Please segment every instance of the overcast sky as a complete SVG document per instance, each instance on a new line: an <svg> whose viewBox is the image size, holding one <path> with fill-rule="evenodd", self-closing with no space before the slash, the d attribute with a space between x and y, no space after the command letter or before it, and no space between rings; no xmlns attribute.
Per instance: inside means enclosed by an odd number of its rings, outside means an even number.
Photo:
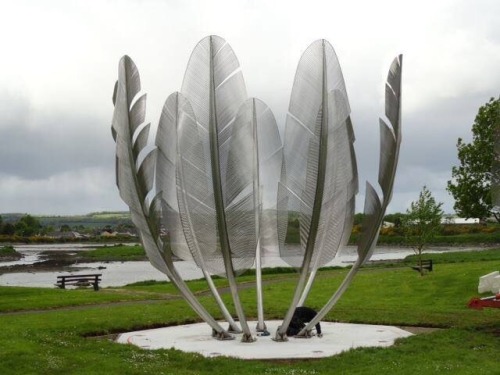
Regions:
<svg viewBox="0 0 500 375"><path fill-rule="evenodd" d="M185 68L192 50L198 41L211 34L217 34L229 42L240 60L249 96L258 97L271 107L281 128L284 123L296 67L302 52L316 39L325 38L334 46L343 70L352 111L361 188L356 211L362 211L365 180L376 184L378 167L378 117L383 114L384 81L392 59L403 53L403 142L392 202L387 212L404 212L411 201L416 200L423 185L427 185L446 212L453 213L453 199L445 190L452 166L457 164L456 143L458 136L470 141L470 129L479 107L500 93L500 0L458 1L403 1L237 0L90 1L51 0L15 1L1 0L0 31L2 46L0 63L0 213L19 212L38 214L82 214L95 211L126 210L114 182L114 145L110 129L113 108L111 98L120 56L130 55L140 70L143 88L148 94L147 118L156 126L163 103L169 94L180 89Z"/></svg>

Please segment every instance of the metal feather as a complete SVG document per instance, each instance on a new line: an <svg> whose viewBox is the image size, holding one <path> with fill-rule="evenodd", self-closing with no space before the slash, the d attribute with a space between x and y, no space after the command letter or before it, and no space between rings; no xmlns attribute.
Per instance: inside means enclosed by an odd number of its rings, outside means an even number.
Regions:
<svg viewBox="0 0 500 375"><path fill-rule="evenodd" d="M265 331L261 274L262 252L274 248L278 245L276 219L276 196L282 161L282 145L275 118L268 106L258 99L252 98L244 102L239 110L235 120L232 133L228 143L228 164L226 176L226 201L231 203L226 206L229 240L234 257L249 257L248 248L253 249L251 262L255 257L258 320L257 331Z"/></svg>
<svg viewBox="0 0 500 375"><path fill-rule="evenodd" d="M250 264L254 261L255 251L249 253L247 247L256 248L258 242L264 247L275 247L277 243L277 237L275 216L277 188L282 161L282 145L275 119L269 107L259 99L251 98L242 104L235 120L232 133L227 144L227 149L226 200L226 209L228 225L228 231L233 257L242 258L250 257ZM265 227L263 222L272 224Z"/></svg>
<svg viewBox="0 0 500 375"><path fill-rule="evenodd" d="M389 71L385 88L385 113L392 128L382 119L380 119L380 159L378 180L383 193L383 199L380 200L374 190L367 195L373 202L365 202L365 207L377 207L374 213L368 212L363 227L367 229L362 233L358 247L358 256L362 259L361 264L365 263L372 255L378 236L378 232L382 223L385 211L391 200L394 181L398 161L401 138L401 86L402 64L402 55L400 55L393 60Z"/></svg>
<svg viewBox="0 0 500 375"><path fill-rule="evenodd" d="M202 270L212 293L226 319L230 324L232 332L240 332L239 328L229 313L220 296L205 266L200 247L194 235L195 229L190 221L189 212L184 209L183 221L181 218L179 206L184 208L186 204L186 190L181 186L184 182L182 168L181 158L178 145L180 138L177 134L183 129L185 133L190 125L196 129L195 117L192 109L186 98L179 93L174 93L167 98L160 119L155 142L158 150L158 156L156 168L156 190L161 192L164 204L164 212L163 221L166 228L168 228L172 252L182 260L194 260Z"/></svg>
<svg viewBox="0 0 500 375"><path fill-rule="evenodd" d="M281 257L291 265L298 267L303 265L301 255L306 254L308 246L314 257L314 261L310 265L316 263L321 265L333 258L338 248L334 246L322 246L323 242L330 242L339 237L338 231L330 231L332 225L331 218L327 211L338 209L351 199L339 199L335 192L344 189L349 191L349 198L358 191L353 146L354 139L349 118L350 109L340 67L332 47L328 42L320 40L312 44L304 53L297 69L286 126L284 155L286 172L283 172L279 201L287 200L288 210L299 212L302 254L292 253L281 243ZM314 248L321 249L315 252Z"/></svg>
<svg viewBox="0 0 500 375"><path fill-rule="evenodd" d="M285 333L301 295L307 295L308 289L304 289L309 272L314 273L316 269L330 260L336 255L352 224L354 196L357 192L357 179L352 144L354 140L349 116L350 112L345 86L340 66L332 46L326 40L319 40L310 45L301 57L293 86L286 126L284 153L285 168L282 176L278 199L280 212L285 211L284 205L288 205L288 210L298 210L299 217L302 257L290 252L281 240L280 252L283 259L292 265L298 266L295 261L300 260L301 273L292 302L281 326L276 335L276 340L286 340Z"/></svg>
<svg viewBox="0 0 500 375"><path fill-rule="evenodd" d="M173 265L172 255L168 245L164 244L160 237L159 210L161 197L157 194L149 204L147 197L152 188L154 177L155 150L148 152L141 162L139 156L144 149L149 125L143 125L145 117L145 95L138 97L141 88L139 73L136 66L128 56L124 56L119 62L119 76L114 95L113 94L115 107L112 124L113 133L116 137L116 154L117 184L121 197L130 208L131 218L137 228L147 255L152 265L165 274L179 289L192 308L213 328L218 338L223 339L232 338L211 316L196 299L179 275Z"/></svg>
<svg viewBox="0 0 500 375"><path fill-rule="evenodd" d="M164 104L160 118L155 141L158 152L156 168L156 190L161 191L164 203L168 207L167 214L163 216L163 222L168 231L172 245L172 251L174 255L183 260L192 260L192 254L186 242L183 228L181 222L179 212L177 190L177 168L178 146L177 148L179 122L182 118L186 119L184 109L188 104L186 99L182 97L180 93L173 93L167 99Z"/></svg>
<svg viewBox="0 0 500 375"><path fill-rule="evenodd" d="M186 213L190 212L191 221L196 230L193 234L201 245L203 240L205 246L200 246L206 267L216 267L223 264L223 270L228 279L234 304L243 332L243 342L253 341L239 297L235 276L237 271L251 266L254 248L240 249L244 253L236 253L231 247L228 229L232 225L228 220L226 208L234 202L228 201L227 194L228 189L226 185L228 169L227 159L228 149L227 145L232 132L235 117L238 109L246 97L246 89L236 56L225 40L217 36L209 36L198 43L191 56L187 67L181 91L192 105L199 129L200 140L192 139L188 136L181 136L179 141L180 153L185 161L183 173L184 187L190 190L187 195ZM200 191L193 184L209 187L206 191ZM200 163L193 165L193 160Z"/></svg>
<svg viewBox="0 0 500 375"><path fill-rule="evenodd" d="M401 90L402 54L392 61L388 76L386 86L386 105L385 112L392 129L381 119L380 124L381 131L380 136L380 163L378 180L383 193L382 201L375 189L367 181L364 208L365 218L362 224L363 231L357 246L358 258L353 266L335 293L315 317L298 334L303 336L329 312L347 289L359 269L371 256L375 248L386 209L391 199L401 140Z"/></svg>

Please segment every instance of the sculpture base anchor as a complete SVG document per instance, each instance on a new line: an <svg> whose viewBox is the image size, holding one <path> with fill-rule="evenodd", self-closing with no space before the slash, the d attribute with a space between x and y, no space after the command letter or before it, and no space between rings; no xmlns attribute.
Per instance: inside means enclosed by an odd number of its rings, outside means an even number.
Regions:
<svg viewBox="0 0 500 375"><path fill-rule="evenodd" d="M295 338L308 339L313 337L312 330L307 330L303 333L299 332L298 334L294 336Z"/></svg>
<svg viewBox="0 0 500 375"><path fill-rule="evenodd" d="M278 327L274 338L272 338L273 341L280 342L287 342L288 340L288 336L287 338L286 332L282 333L280 333L280 328L282 327Z"/></svg>
<svg viewBox="0 0 500 375"><path fill-rule="evenodd" d="M251 343L256 341L256 338L254 337L250 334L243 333L241 341L243 343Z"/></svg>
<svg viewBox="0 0 500 375"><path fill-rule="evenodd" d="M233 340L236 338L227 332L226 331L218 332L214 329L212 329L212 337L217 338L215 339L223 341L228 340Z"/></svg>

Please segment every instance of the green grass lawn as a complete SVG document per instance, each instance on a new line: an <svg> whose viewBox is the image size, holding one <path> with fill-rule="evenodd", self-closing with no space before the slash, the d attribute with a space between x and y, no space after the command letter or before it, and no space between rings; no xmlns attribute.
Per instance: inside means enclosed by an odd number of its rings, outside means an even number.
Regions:
<svg viewBox="0 0 500 375"><path fill-rule="evenodd" d="M459 255L445 257L436 263L433 271L423 277L406 266L388 268L366 267L360 271L351 287L326 319L332 321L435 327L443 328L432 332L398 340L393 347L355 349L337 356L318 360L262 361L248 361L225 358L206 359L198 355L172 350L145 351L133 346L116 344L109 340L92 338L92 336L198 321L200 321L169 283L144 282L121 288L105 289L98 292L88 289L76 290L6 287L0 287L0 325L2 332L0 339L0 374L251 374L478 374L499 374L498 355L500 348L500 309L471 310L466 307L467 301L477 295L478 276L500 269L500 259L496 251L480 260L461 253L465 261L449 263ZM282 318L295 286L297 273L265 274L266 319ZM319 272L312 292L306 304L313 307L320 307L340 283L347 269L332 269ZM255 317L255 288L243 288L241 298L249 317ZM199 298L209 310L220 317L212 298L204 294ZM207 289L205 281L188 282L196 293L204 293ZM252 281L254 276L248 275L237 279L244 285ZM221 287L228 285L226 280L216 278L215 283ZM230 297L226 292L223 297L230 307Z"/></svg>

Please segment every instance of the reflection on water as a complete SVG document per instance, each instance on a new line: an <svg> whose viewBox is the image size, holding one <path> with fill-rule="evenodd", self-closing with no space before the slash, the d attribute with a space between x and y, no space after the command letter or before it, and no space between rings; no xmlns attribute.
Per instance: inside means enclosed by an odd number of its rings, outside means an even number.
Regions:
<svg viewBox="0 0 500 375"><path fill-rule="evenodd" d="M106 246L114 246L118 244L88 243L66 243L64 244L38 244L34 245L20 244L13 245L16 251L24 255L24 257L18 260L9 262L0 262L0 267L18 265L26 265L33 264L41 260L40 258L41 254L45 252L56 251L60 252L61 251L68 252L68 254L74 253L82 251L87 251ZM133 243L129 244L120 244L122 245L129 246L137 245L137 243Z"/></svg>
<svg viewBox="0 0 500 375"><path fill-rule="evenodd" d="M166 276L157 270L148 261L130 262L85 263L75 265L79 269L71 274L102 273L102 287L121 286L136 282L148 280L156 280L160 281L167 280ZM0 274L0 285L15 286L44 287L54 287L58 275L69 273L61 271L52 272L25 272ZM63 244L61 245L28 245L16 246L16 250L25 254L25 258L30 257L38 257L42 251L83 251L103 245L77 244ZM402 259L407 256L413 254L413 250L408 248L389 247L377 247L371 260L387 260ZM193 262L180 261L175 263L177 269L185 280L189 280L202 278L202 273ZM340 266L344 267L353 263L356 259L356 247L348 246L333 260L325 266ZM277 249L268 252L269 256L263 259L263 268L289 267L277 254ZM462 251L479 250L481 247L454 248L450 247L440 247L438 248L429 248L426 253L452 251ZM298 249L298 245L294 245L294 249ZM0 263L0 267L8 264ZM19 262L8 262L10 263L21 264Z"/></svg>

